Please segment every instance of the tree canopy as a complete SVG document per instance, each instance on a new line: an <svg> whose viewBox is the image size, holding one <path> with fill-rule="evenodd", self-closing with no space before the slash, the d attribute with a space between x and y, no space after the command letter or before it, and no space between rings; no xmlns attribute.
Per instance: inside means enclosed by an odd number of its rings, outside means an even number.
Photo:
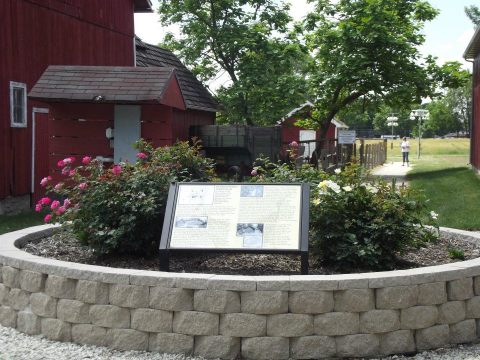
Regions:
<svg viewBox="0 0 480 360"><path fill-rule="evenodd" d="M476 26L480 26L480 9L479 7L475 5L473 5L465 7L465 12L466 14L473 23Z"/></svg>

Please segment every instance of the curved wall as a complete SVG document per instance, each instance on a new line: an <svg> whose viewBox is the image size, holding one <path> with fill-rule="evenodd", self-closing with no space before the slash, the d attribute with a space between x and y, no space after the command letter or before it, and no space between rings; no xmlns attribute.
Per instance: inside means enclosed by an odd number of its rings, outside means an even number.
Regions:
<svg viewBox="0 0 480 360"><path fill-rule="evenodd" d="M480 316L480 259L439 266L400 271L324 276L237 276L159 272L110 268L72 263L37 257L14 247L50 234L54 228L50 226L39 226L0 236L0 323L28 334L44 334L48 339L106 346L118 349L194 354L210 358L234 359L239 356L250 359L315 359L325 357L361 357L413 352L476 340ZM480 235L443 228L447 232L463 233L472 241L480 241Z"/></svg>

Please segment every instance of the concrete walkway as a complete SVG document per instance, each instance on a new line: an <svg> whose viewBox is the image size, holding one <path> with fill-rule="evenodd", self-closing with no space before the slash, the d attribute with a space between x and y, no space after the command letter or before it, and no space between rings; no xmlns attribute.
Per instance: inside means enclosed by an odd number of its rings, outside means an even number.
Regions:
<svg viewBox="0 0 480 360"><path fill-rule="evenodd" d="M374 176L379 176L384 178L387 182L391 182L393 178L396 178L396 183L401 186L403 185L407 185L406 174L412 169L412 165L408 166L402 166L402 162L386 162L384 165L374 168L371 173Z"/></svg>

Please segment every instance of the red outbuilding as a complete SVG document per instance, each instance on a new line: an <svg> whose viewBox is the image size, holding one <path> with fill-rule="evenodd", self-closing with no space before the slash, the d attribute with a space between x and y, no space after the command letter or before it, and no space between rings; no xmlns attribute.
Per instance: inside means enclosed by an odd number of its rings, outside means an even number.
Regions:
<svg viewBox="0 0 480 360"><path fill-rule="evenodd" d="M464 57L466 60L473 61L473 79L472 83L473 85L472 98L472 114L470 134L471 138L470 157L470 162L474 170L480 173L480 27L478 27L465 52Z"/></svg>

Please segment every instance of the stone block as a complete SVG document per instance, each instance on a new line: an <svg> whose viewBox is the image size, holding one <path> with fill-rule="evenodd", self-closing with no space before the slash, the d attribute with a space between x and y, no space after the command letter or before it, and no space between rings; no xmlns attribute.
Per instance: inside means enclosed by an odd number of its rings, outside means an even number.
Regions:
<svg viewBox="0 0 480 360"><path fill-rule="evenodd" d="M5 305L9 304L8 303L10 288L3 284L0 284L0 304Z"/></svg>
<svg viewBox="0 0 480 360"><path fill-rule="evenodd" d="M6 306L0 306L0 324L5 327L17 328L17 313L13 308Z"/></svg>
<svg viewBox="0 0 480 360"><path fill-rule="evenodd" d="M172 331L173 313L168 311L151 309L136 309L132 310L131 323L131 328L137 330L149 332L163 332L167 333Z"/></svg>
<svg viewBox="0 0 480 360"><path fill-rule="evenodd" d="M17 315L17 330L23 333L30 335L36 335L40 333L40 317L30 312L24 311L19 311Z"/></svg>
<svg viewBox="0 0 480 360"><path fill-rule="evenodd" d="M465 319L466 313L466 307L464 301L450 301L438 306L438 318L437 323L442 324L453 324L461 321Z"/></svg>
<svg viewBox="0 0 480 360"><path fill-rule="evenodd" d="M19 276L20 270L17 269L9 266L3 266L2 269L2 274L3 284L11 288L18 288L20 287Z"/></svg>
<svg viewBox="0 0 480 360"><path fill-rule="evenodd" d="M76 282L75 280L59 276L49 275L47 278L45 286L45 292L46 294L56 298L67 299L75 299L75 292Z"/></svg>
<svg viewBox="0 0 480 360"><path fill-rule="evenodd" d="M90 307L89 305L77 300L59 299L57 306L57 318L61 320L73 323L87 324L90 323L90 316L89 311Z"/></svg>
<svg viewBox="0 0 480 360"><path fill-rule="evenodd" d="M334 293L334 297L335 303L334 308L335 312L359 312L371 310L375 308L374 290L372 289L362 288L364 289L353 289L337 291Z"/></svg>
<svg viewBox="0 0 480 360"><path fill-rule="evenodd" d="M376 305L377 309L403 309L411 307L417 305L418 297L418 286L400 286L396 287L389 287L376 289Z"/></svg>
<svg viewBox="0 0 480 360"><path fill-rule="evenodd" d="M25 309L28 305L30 300L30 293L24 290L22 290L18 288L14 288L10 290L8 299L7 304L8 305L16 310L21 310Z"/></svg>
<svg viewBox="0 0 480 360"><path fill-rule="evenodd" d="M241 293L241 312L245 313L260 314L280 314L288 312L288 293L283 291L250 291Z"/></svg>
<svg viewBox="0 0 480 360"><path fill-rule="evenodd" d="M319 335L336 336L344 335L355 334L359 332L359 313L341 312L333 312L315 316L314 321L314 332Z"/></svg>
<svg viewBox="0 0 480 360"><path fill-rule="evenodd" d="M334 337L324 336L307 336L305 337L291 338L290 349L290 353L292 358L297 359L311 359L330 358L335 356L336 352L336 343Z"/></svg>
<svg viewBox="0 0 480 360"><path fill-rule="evenodd" d="M295 337L313 335L314 332L313 315L301 314L290 314L285 314L269 315L267 318L267 336Z"/></svg>
<svg viewBox="0 0 480 360"><path fill-rule="evenodd" d="M380 352L382 355L399 354L410 353L415 352L416 348L413 331L409 330L400 330L382 334L380 336Z"/></svg>
<svg viewBox="0 0 480 360"><path fill-rule="evenodd" d="M189 335L170 333L151 333L149 341L149 351L153 351L163 353L176 354L181 353L189 355L189 354L193 353L194 341L194 337Z"/></svg>
<svg viewBox="0 0 480 360"><path fill-rule="evenodd" d="M102 327L95 326L90 324L73 324L71 330L72 341L81 344L87 344L99 346L106 346L106 329Z"/></svg>
<svg viewBox="0 0 480 360"><path fill-rule="evenodd" d="M149 290L148 286L131 285L115 284L111 284L109 291L109 303L112 305L116 305L121 307L134 308L144 308L148 307L149 299Z"/></svg>
<svg viewBox="0 0 480 360"><path fill-rule="evenodd" d="M63 341L67 342L71 340L71 324L57 319L43 318L41 321L41 333L51 340L56 341Z"/></svg>
<svg viewBox="0 0 480 360"><path fill-rule="evenodd" d="M106 342L109 347L120 350L131 350L146 351L148 348L148 333L143 332L131 329L119 329L107 329Z"/></svg>
<svg viewBox="0 0 480 360"><path fill-rule="evenodd" d="M224 336L241 337L260 337L266 335L267 317L263 315L236 313L220 315L219 333Z"/></svg>
<svg viewBox="0 0 480 360"><path fill-rule="evenodd" d="M317 314L326 313L332 311L334 307L334 302L333 291L300 291L296 292L290 292L289 297L289 310L291 313L310 314Z"/></svg>
<svg viewBox="0 0 480 360"><path fill-rule="evenodd" d="M476 276L475 278L474 276L474 284L473 282L474 290L474 294L478 296L480 296L480 276Z"/></svg>
<svg viewBox="0 0 480 360"><path fill-rule="evenodd" d="M400 329L400 310L371 310L360 314L360 333L384 333L394 331Z"/></svg>
<svg viewBox="0 0 480 360"><path fill-rule="evenodd" d="M283 359L289 359L289 339L282 337L255 337L251 338L242 338L241 351L242 358L249 359L263 360L264 359L274 359L278 360Z"/></svg>
<svg viewBox="0 0 480 360"><path fill-rule="evenodd" d="M468 319L470 320L465 320L455 324L450 325L450 343L455 344L462 343L466 343L473 342L476 338L476 323L474 319Z"/></svg>
<svg viewBox="0 0 480 360"><path fill-rule="evenodd" d="M446 325L438 325L430 327L424 329L420 329L415 332L415 340L418 351L431 349L435 349L444 346L449 343L449 326L445 324Z"/></svg>
<svg viewBox="0 0 480 360"><path fill-rule="evenodd" d="M193 310L193 290L187 289L176 288L156 287L152 287L150 290L150 296L149 301L150 307L161 310L174 311L186 311Z"/></svg>
<svg viewBox="0 0 480 360"><path fill-rule="evenodd" d="M22 270L19 275L20 288L27 291L32 292L39 292L43 291L45 283L46 275L41 273L26 270Z"/></svg>
<svg viewBox="0 0 480 360"><path fill-rule="evenodd" d="M52 297L42 293L32 293L30 296L30 303L32 312L39 316L55 318L56 316L57 303L57 299L53 298Z"/></svg>
<svg viewBox="0 0 480 360"><path fill-rule="evenodd" d="M337 357L366 357L376 355L380 352L380 343L379 336L374 334L356 334L354 335L348 335L336 337L337 353Z"/></svg>
<svg viewBox="0 0 480 360"><path fill-rule="evenodd" d="M91 305L89 314L92 324L104 327L113 328L130 328L130 312L128 309L122 308L112 305Z"/></svg>
<svg viewBox="0 0 480 360"><path fill-rule="evenodd" d="M474 296L473 291L473 278L464 278L447 282L447 288L448 300L452 301L459 300L466 300L471 298Z"/></svg>
<svg viewBox="0 0 480 360"><path fill-rule="evenodd" d="M433 306L416 306L409 308L401 310L401 329L418 329L430 327L434 325L437 321L438 315L438 311L437 307Z"/></svg>
<svg viewBox="0 0 480 360"><path fill-rule="evenodd" d="M238 292L231 291L213 290L196 290L194 293L194 310L199 311L215 313L236 313L240 312L240 296Z"/></svg>
<svg viewBox="0 0 480 360"><path fill-rule="evenodd" d="M195 337L194 355L200 356L206 358L234 359L236 359L240 353L240 338L224 336L217 335L219 336L199 336Z"/></svg>
<svg viewBox="0 0 480 360"><path fill-rule="evenodd" d="M447 302L447 298L446 283L444 282L436 282L423 284L418 285L418 305L434 305L441 304Z"/></svg>
<svg viewBox="0 0 480 360"><path fill-rule="evenodd" d="M108 286L107 284L95 281L79 280L76 287L75 298L80 301L91 304L95 304L99 305L104 304L108 304L109 299L108 290Z"/></svg>
<svg viewBox="0 0 480 360"><path fill-rule="evenodd" d="M466 318L480 318L480 296L476 296L466 301Z"/></svg>
<svg viewBox="0 0 480 360"><path fill-rule="evenodd" d="M190 311L184 311L182 312L175 312L173 319L173 332L182 334L191 335L218 335L219 325L219 315L210 313Z"/></svg>

